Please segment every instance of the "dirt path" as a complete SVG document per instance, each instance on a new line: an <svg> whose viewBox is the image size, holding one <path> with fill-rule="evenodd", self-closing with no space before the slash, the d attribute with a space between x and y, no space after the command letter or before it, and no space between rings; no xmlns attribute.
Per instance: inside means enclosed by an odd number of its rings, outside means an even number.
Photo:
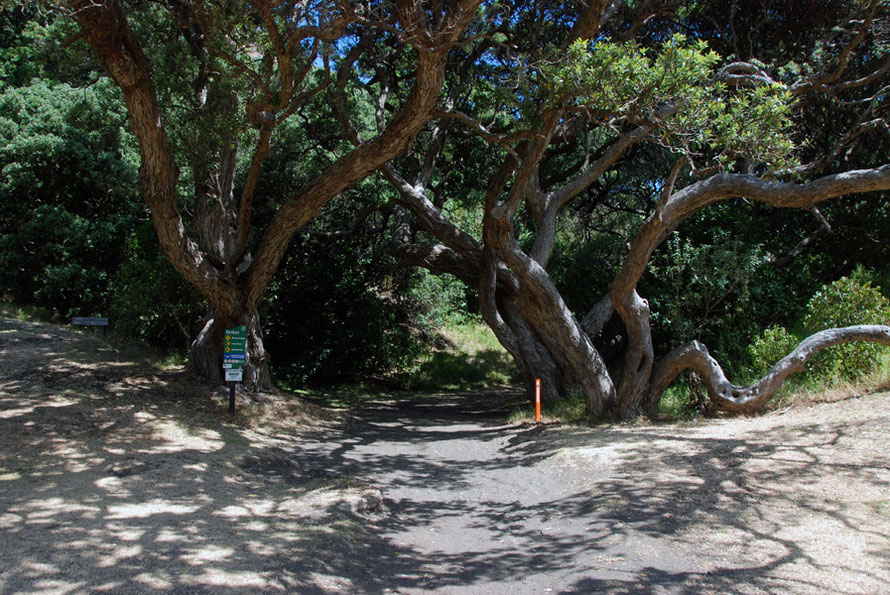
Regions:
<svg viewBox="0 0 890 595"><path fill-rule="evenodd" d="M280 424L265 431L227 420L224 399L179 373L155 374L137 354L117 352L95 337L48 325L0 319L0 592L227 592L512 593L607 591L617 593L867 593L890 592L890 417L887 394L777 413L750 420L710 421L684 425L601 428L505 426L498 396L462 395L369 403L348 417L331 419L309 430ZM276 404L239 405L248 414Z"/></svg>

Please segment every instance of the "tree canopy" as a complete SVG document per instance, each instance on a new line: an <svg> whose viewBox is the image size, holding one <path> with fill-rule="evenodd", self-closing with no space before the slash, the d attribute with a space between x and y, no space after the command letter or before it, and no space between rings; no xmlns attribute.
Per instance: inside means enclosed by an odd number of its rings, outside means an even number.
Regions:
<svg viewBox="0 0 890 595"><path fill-rule="evenodd" d="M851 194L888 190L890 165L886 163L887 101L886 2L832 4L837 21L814 24L803 41L785 12L786 29L774 31L775 43L760 59L760 48L750 47L745 58L730 53L743 43L733 36L721 55L703 32L729 17L733 31L742 6L720 16L708 3L680 9L633 3L592 6L584 18L571 19L573 8L519 4L510 7L511 18L526 26L492 31L487 63L492 69L493 106L480 107L464 81L455 84L440 119L415 163L395 164L387 170L416 226L435 240L405 242L403 260L456 275L479 287L483 315L521 367L529 391L535 378L544 378L552 400L576 390L585 395L592 416L611 410L626 418L653 404L680 370L692 367L703 376L716 406L732 410L752 410L770 398L789 367L798 368L819 346L863 338L888 343L890 328L880 325L810 338L793 354L794 366L783 360L764 379L745 388L731 385L705 347L698 340L656 359L648 302L638 290L655 251L681 224L705 208L731 199L809 210L821 218L817 204ZM465 133L455 131L455 121L502 155L485 180L481 235L473 237L447 216L449 189L445 174L444 155L466 145ZM559 237L570 243L592 226L618 239L610 246L620 254L593 287L586 312L572 313L548 270ZM600 337L623 345L609 363L595 342L614 314L620 319L619 337ZM819 143L806 138L829 118L847 121ZM851 158L867 138L880 148L852 167ZM781 8L764 2L760 13L775 15ZM581 219L569 209L580 203Z"/></svg>

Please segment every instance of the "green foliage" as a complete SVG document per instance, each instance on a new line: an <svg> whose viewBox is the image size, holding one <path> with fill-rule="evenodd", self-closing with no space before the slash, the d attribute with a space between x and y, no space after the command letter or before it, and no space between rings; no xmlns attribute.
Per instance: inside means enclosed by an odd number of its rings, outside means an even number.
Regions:
<svg viewBox="0 0 890 595"><path fill-rule="evenodd" d="M472 318L468 311L468 304L475 301L475 292L459 280L451 275L434 275L424 269L420 269L415 272L408 295L409 299L416 304L418 322L429 329L470 322Z"/></svg>
<svg viewBox="0 0 890 595"><path fill-rule="evenodd" d="M765 374L773 365L793 351L799 344L799 339L781 326L776 325L765 329L749 348L749 354L751 361L751 368L753 373L758 376Z"/></svg>
<svg viewBox="0 0 890 595"><path fill-rule="evenodd" d="M63 318L77 314L90 315L101 313L106 307L108 296L108 269L112 268L118 258L114 253L121 230L107 222L93 222L54 205L40 205L21 224L17 232L0 235L0 285L17 301L27 300L56 312Z"/></svg>
<svg viewBox="0 0 890 595"><path fill-rule="evenodd" d="M633 42L625 43L577 40L571 45L563 62L548 70L557 96L572 98L581 105L610 114L633 114L655 109L661 104L679 99L690 89L705 82L720 59L716 53L708 50L706 43L699 41L688 44L683 36L677 35L661 48L653 52Z"/></svg>
<svg viewBox="0 0 890 595"><path fill-rule="evenodd" d="M128 153L121 130L123 119L121 107L110 99L106 84L86 90L36 80L27 87L7 90L0 98L0 280L0 291L20 303L32 303L52 310L60 316L107 314L110 300L110 282L123 257L120 247L140 210L136 202L136 172L132 162L124 157Z"/></svg>
<svg viewBox="0 0 890 595"><path fill-rule="evenodd" d="M700 414L700 410L694 406L693 391L688 379L688 375L684 375L684 377L674 382L663 394L658 403L656 414L659 420L670 421L688 421Z"/></svg>
<svg viewBox="0 0 890 595"><path fill-rule="evenodd" d="M18 6L8 7L0 6L0 91L29 85L35 78L47 81L64 81L77 84L84 84L88 81L95 82L90 63L84 55L67 51L65 41L75 35L78 26L71 19L54 19L51 12L44 13L33 3L22 3Z"/></svg>
<svg viewBox="0 0 890 595"><path fill-rule="evenodd" d="M604 294L610 281L616 273L625 248L621 243L617 242L615 236L604 234L596 234L586 241L565 242L561 250L555 251L549 269L550 274L567 304L576 313L583 316L594 304L590 301Z"/></svg>
<svg viewBox="0 0 890 595"><path fill-rule="evenodd" d="M173 348L186 351L199 330L202 319L207 310L207 303L179 274L161 253L154 228L149 222L143 222L131 233L126 243L126 259L118 270L112 283L113 295L110 314L114 321L115 332L125 336L137 337L148 344L167 349Z"/></svg>
<svg viewBox="0 0 890 595"><path fill-rule="evenodd" d="M820 289L808 303L804 323L809 333L825 329L864 324L890 324L890 301L880 293L879 288L873 287L862 270L850 277L844 277ZM839 377L850 380L855 380L874 369L886 348L870 343L853 343L831 347L811 358L809 368L818 376L824 378Z"/></svg>
<svg viewBox="0 0 890 595"><path fill-rule="evenodd" d="M291 385L348 383L410 367L423 349L410 326L409 305L399 298L401 291L393 274L394 263L380 258L349 238L327 241L303 237L294 240L276 277L267 291L267 301L260 313L267 324L266 344L273 358L274 372Z"/></svg>
<svg viewBox="0 0 890 595"><path fill-rule="evenodd" d="M759 333L758 321L750 316L756 305L752 300L751 283L760 277L768 260L757 245L747 245L735 239L728 233L716 231L711 239L711 243L698 243L689 238L671 237L653 259L650 278L642 284L644 295L651 296L653 331L660 344L671 346L697 339L703 341L713 352L718 353L729 373L738 373L739 364L746 358L746 350L750 337Z"/></svg>
<svg viewBox="0 0 890 595"><path fill-rule="evenodd" d="M419 366L405 375L404 383L412 389L435 390L460 390L510 384L519 381L515 366L511 357L499 343L491 330L479 320L466 319L460 322L453 319L438 330L445 342L445 346L420 357Z"/></svg>
<svg viewBox="0 0 890 595"><path fill-rule="evenodd" d="M540 66L541 80L536 83L546 89L556 101L569 101L599 117L608 119L625 118L634 121L654 119L660 121L661 141L667 147L693 155L711 152L713 160L729 170L742 158L761 164L769 171L786 168L793 164L792 151L795 145L791 138L790 95L783 87L766 85L730 90L714 76L722 57L710 50L703 40L690 41L678 33L657 49L646 48L634 42L623 43L575 41L561 60Z"/></svg>
<svg viewBox="0 0 890 595"><path fill-rule="evenodd" d="M53 323L58 323L60 322L53 312L38 306L17 304L0 302L0 315L20 321L37 321Z"/></svg>

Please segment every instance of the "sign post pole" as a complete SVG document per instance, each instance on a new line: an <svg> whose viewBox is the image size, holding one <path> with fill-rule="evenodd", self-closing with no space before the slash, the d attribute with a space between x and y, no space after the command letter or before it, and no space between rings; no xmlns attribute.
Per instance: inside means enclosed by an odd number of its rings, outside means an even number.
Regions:
<svg viewBox="0 0 890 595"><path fill-rule="evenodd" d="M225 330L223 361L223 367L226 381L229 383L230 389L228 410L230 415L235 415L235 397L236 383L243 380L243 368L245 364L246 355L247 330L245 325Z"/></svg>

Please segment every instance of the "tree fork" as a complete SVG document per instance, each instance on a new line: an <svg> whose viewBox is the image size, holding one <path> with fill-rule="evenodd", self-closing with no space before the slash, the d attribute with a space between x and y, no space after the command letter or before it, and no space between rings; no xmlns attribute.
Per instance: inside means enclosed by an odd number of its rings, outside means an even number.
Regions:
<svg viewBox="0 0 890 595"><path fill-rule="evenodd" d="M271 390L272 386L268 365L268 355L265 349L259 315L255 312L248 315L223 317L212 306L205 318L203 328L191 344L191 368L201 376L215 382L223 382L223 372L222 368L224 335L226 330L244 324L247 328L246 357L242 384L249 391Z"/></svg>
<svg viewBox="0 0 890 595"><path fill-rule="evenodd" d="M281 69L283 96L281 105L247 105L247 119L256 126L260 107L264 108L260 138L253 156L237 213L231 193L231 176L225 176L225 197L213 197L233 204L215 205L206 212L209 227L198 227L204 238L200 245L190 238L177 205L177 185L181 178L168 140L152 69L117 0L98 3L78 0L66 3L87 40L121 91L140 150L142 195L150 211L162 250L178 272L212 303L214 310L192 347L196 370L214 379L221 375L217 354L223 330L235 319L251 328L247 348L258 372L254 375L248 365L249 384L268 385L265 353L255 311L293 235L345 189L366 177L410 146L416 134L431 117L445 79L445 63L452 47L475 18L481 0L457 0L436 24L429 22L419 2L398 3L400 25L411 29L412 36L406 43L413 45L417 69L409 96L378 135L346 153L295 194L286 199L263 234L253 259L247 251L250 226L251 199L276 121L275 112L285 117L293 113L301 100L315 94L320 87L297 96L296 105L287 105L318 54L307 60L302 71L293 79L294 55L307 35L330 42L342 35L347 21L360 18L353 12L320 28L309 28L304 36L293 35L286 52L276 46L275 56ZM266 18L270 36L278 38L278 25ZM221 147L233 168L234 147ZM203 40L191 39L193 49L204 52ZM196 196L200 198L203 191L196 186ZM253 7L267 11L267 4ZM197 11L188 18L201 16Z"/></svg>

